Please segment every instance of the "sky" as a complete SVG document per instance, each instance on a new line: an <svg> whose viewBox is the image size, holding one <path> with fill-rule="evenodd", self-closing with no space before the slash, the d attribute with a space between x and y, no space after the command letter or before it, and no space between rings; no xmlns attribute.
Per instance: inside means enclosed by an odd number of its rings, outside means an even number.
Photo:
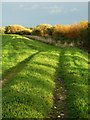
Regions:
<svg viewBox="0 0 90 120"><path fill-rule="evenodd" d="M27 27L31 27L35 26L39 24L49 24L53 25L58 24L71 24L86 20L88 20L88 2L2 2L2 26L5 26L15 24L19 24Z"/></svg>

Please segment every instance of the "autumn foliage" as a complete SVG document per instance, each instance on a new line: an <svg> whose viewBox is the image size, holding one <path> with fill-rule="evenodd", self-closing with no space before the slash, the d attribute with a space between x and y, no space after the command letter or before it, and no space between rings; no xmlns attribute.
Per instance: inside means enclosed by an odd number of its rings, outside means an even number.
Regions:
<svg viewBox="0 0 90 120"><path fill-rule="evenodd" d="M27 34L31 34L32 30L31 30L20 25L9 25L11 26L6 26L5 29L5 33L8 34L22 34L20 35Z"/></svg>

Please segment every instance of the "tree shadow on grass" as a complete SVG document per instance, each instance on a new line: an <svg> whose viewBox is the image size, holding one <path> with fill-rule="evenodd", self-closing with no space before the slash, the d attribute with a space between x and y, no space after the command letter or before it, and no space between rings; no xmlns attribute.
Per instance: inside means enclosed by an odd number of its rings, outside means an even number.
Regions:
<svg viewBox="0 0 90 120"><path fill-rule="evenodd" d="M53 82L52 80L48 80L45 76L46 73L46 76L50 77L50 73L49 75L48 72L44 70L44 67L40 69L41 68L37 68L38 70L35 69L34 65L30 66L30 64L29 64L25 67L26 68L22 70L20 74L18 74L15 78L14 77L10 83L8 81L7 87L6 85L3 91L3 116L5 117L10 116L11 118L15 117L19 118L17 117L26 118L24 117L31 118L43 118L47 117L47 116L51 110L52 104L52 97L53 87L54 87L52 82ZM42 75L44 77L39 77L38 74ZM36 72L36 76L33 75L34 72ZM50 65L49 67L52 69L53 69ZM44 65L42 64L42 66L46 66ZM37 113L34 113L33 112L34 111ZM27 72L28 70L29 72L29 73ZM12 107L7 107L10 106ZM17 110L20 109L19 111ZM32 116L32 112L33 113L33 114ZM37 64L38 66L38 63Z"/></svg>
<svg viewBox="0 0 90 120"><path fill-rule="evenodd" d="M3 93L5 94L3 95L7 97L3 99L3 103L2 105L3 111L2 109L3 113L3 117L7 118L11 117L9 118L40 118L38 117L43 118L45 118L49 112L50 110L50 106L51 108L50 101L49 103L48 98L45 97L47 96L42 95L45 93L41 94L37 91L36 95L34 91L29 93L29 94L24 93L26 92L14 90L10 88L9 90L12 90L12 94L10 91L11 94L7 94ZM7 98L8 95L8 100ZM35 111L36 113L33 112ZM9 104L6 104L7 103Z"/></svg>
<svg viewBox="0 0 90 120"><path fill-rule="evenodd" d="M52 120L54 118L60 119L65 118L71 118L75 119L82 118L88 118L88 86L87 88L88 82L88 66L87 64L87 68L85 67L84 67L83 63L88 64L87 56L83 56L83 52L80 51L80 56L76 55L76 52L74 49L70 50L66 49L62 49L60 53L58 67L56 71L56 81L55 79L56 86L54 94L54 99L53 97L54 103L52 110L53 111L50 116L51 116ZM79 50L77 51L78 53L79 51ZM77 60L78 62L75 61Z"/></svg>
<svg viewBox="0 0 90 120"><path fill-rule="evenodd" d="M23 68L24 70L24 68L30 60L31 59L36 55L40 53L40 52L41 51L37 52L31 55L24 60L20 62L15 66L11 68L7 71L6 71L2 77L3 81L2 80L2 85L6 82L10 80L16 76Z"/></svg>
<svg viewBox="0 0 90 120"><path fill-rule="evenodd" d="M81 64L81 62L85 62L86 65L88 63L86 59L85 61L82 57L79 56L78 58L73 54L72 58L70 55L68 55L66 56L67 51L63 50L62 51L60 54L59 63L59 75L60 77L63 81L65 87L67 91L66 94L67 95L66 99L68 111L69 113L69 117L72 118L87 118L88 114L88 92L87 88L88 82L88 66L86 70L86 68L84 68L83 64ZM75 59L77 59L80 64L81 65L75 64ZM71 52L73 51L68 51ZM73 52L74 54L74 51ZM72 63L74 64L71 64Z"/></svg>
<svg viewBox="0 0 90 120"><path fill-rule="evenodd" d="M7 87L6 85L3 89L3 117L23 117L30 117L31 115L32 119L34 117L47 117L47 114L51 111L52 103L52 94L54 86L54 83L51 77L53 73L49 73L49 71L45 70L44 69L44 68L45 66L50 68L52 69L56 69L51 66L53 65L46 66L48 65L42 64L44 67L40 68L39 64L36 65L38 65L38 69L35 70L35 67L33 67L34 72L36 72L36 74L34 77L31 67L29 63L30 59L34 57L35 56L33 55L31 55L23 61L19 63L14 67L10 69L9 70L6 74L4 78L5 79L12 80L9 82L7 82ZM48 47L49 46L41 43L42 42L37 42L40 44L34 44L36 41L29 40L29 44L28 48L33 48L31 49L46 52L48 51L49 52L53 51L53 47L52 46ZM29 71L29 74L26 74L27 70ZM12 43L12 46L15 47L14 43ZM29 103L29 99L31 100L30 105ZM31 112L33 111L34 109L36 113ZM42 56L46 54L42 54L41 57L44 57ZM38 76L42 74L42 76L40 77ZM25 114L25 110L24 112L25 108L26 109L26 113ZM30 114L34 114L33 116ZM48 55L44 56L47 57L47 56ZM25 70L23 69L24 67L25 69ZM27 42L26 44L28 45ZM15 49L17 49L16 47ZM34 56L32 57L30 56ZM38 52L37 53L38 55ZM14 103L16 104L13 104Z"/></svg>
<svg viewBox="0 0 90 120"><path fill-rule="evenodd" d="M20 38L16 36L16 37L13 38L13 40L12 44L15 48L15 44L14 40L17 41L17 42L20 47L20 42L24 42L22 43L27 46L29 48L30 48L41 51L48 51L46 50L51 51L53 50L53 46L51 45L46 44L36 40L27 38L28 37L23 37L21 36ZM44 47L43 48L43 46L44 46ZM16 47L16 49L17 49L17 48Z"/></svg>

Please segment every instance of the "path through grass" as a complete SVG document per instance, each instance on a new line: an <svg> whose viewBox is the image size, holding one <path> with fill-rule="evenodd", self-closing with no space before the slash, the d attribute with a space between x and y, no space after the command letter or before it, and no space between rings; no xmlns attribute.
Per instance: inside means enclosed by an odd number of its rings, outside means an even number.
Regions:
<svg viewBox="0 0 90 120"><path fill-rule="evenodd" d="M3 91L3 118L48 118L53 112L54 108L56 104L60 107L57 108L60 110L58 114L53 114L53 117L57 117L61 114L62 110L66 110L63 108L65 104L68 109L69 117L80 118L87 117L88 113L88 100L87 90L88 72L88 57L87 53L83 51L76 48L59 48L43 43L23 37L16 35L4 35L3 38L3 64L2 69L3 67L3 78L8 75L12 74L12 69L14 69L17 74L14 75L16 76L12 76L10 81L7 81L7 83L3 88L2 93ZM66 100L68 100L63 103L62 109L58 102L55 103L54 99L55 91L60 85L60 87L65 87L66 91L67 89L66 96ZM29 59L30 56L38 52L39 50L40 52L41 53L34 55L33 59ZM63 96L62 94L63 90L64 89L59 89L61 93L61 97ZM61 80L58 84L57 80ZM61 81L64 86L60 84Z"/></svg>
<svg viewBox="0 0 90 120"><path fill-rule="evenodd" d="M55 86L54 80L55 72L57 65L59 53L59 50L58 52L56 47L54 50L52 46L49 46L39 42L27 39L22 39L21 44L19 44L17 51L18 51L19 55L23 52L19 50L18 49L21 48L22 42L30 41L29 42L29 44L25 43L24 45L26 46L22 46L22 49L27 46L28 48L28 54L30 50L30 54L34 52L40 51L40 53L36 55L33 59L34 60L29 60L27 64L21 71L17 76L13 77L11 81L8 81L4 88L3 89L3 117L10 117L15 118L13 117L22 118L44 118L48 117L49 113L50 112L53 105L53 93ZM20 69L20 65L18 68L18 61L14 66L16 67L14 68ZM9 74L10 74L9 70L7 68L6 71L4 75ZM27 52L26 54L25 49L24 50L25 56L26 56ZM6 64L3 63L3 69ZM18 45L18 41L19 40L15 41ZM8 60L8 61L10 65L9 58ZM12 58L12 62L14 63L15 61L14 62ZM13 40L17 39L17 35L16 38ZM13 56L15 55L12 52ZM19 42L21 40L20 38ZM23 58L25 58L24 55ZM4 55L4 50L3 53ZM56 53L57 51L57 55ZM9 52L8 53L9 55ZM18 60L18 57L17 58ZM24 66L24 63L23 64ZM4 79L4 76L3 77Z"/></svg>
<svg viewBox="0 0 90 120"><path fill-rule="evenodd" d="M88 57L89 55L85 52L81 50L73 48L73 50L69 48L69 49L64 48L60 54L59 61L59 75L62 80L63 78L64 86L66 87L67 91L67 99L66 97L67 101L68 111L71 118L88 118L88 104L89 106L88 102L89 98L88 100L88 79L90 74L88 66Z"/></svg>

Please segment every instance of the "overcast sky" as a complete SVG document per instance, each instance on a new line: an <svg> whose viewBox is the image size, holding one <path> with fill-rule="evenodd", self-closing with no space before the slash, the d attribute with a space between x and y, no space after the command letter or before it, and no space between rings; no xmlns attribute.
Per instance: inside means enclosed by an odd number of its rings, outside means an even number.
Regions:
<svg viewBox="0 0 90 120"><path fill-rule="evenodd" d="M45 23L54 25L57 24L71 24L79 22L84 20L88 20L88 3L86 2L3 2L2 5L2 25L4 26L14 24L18 24L29 27L36 26L36 25Z"/></svg>

